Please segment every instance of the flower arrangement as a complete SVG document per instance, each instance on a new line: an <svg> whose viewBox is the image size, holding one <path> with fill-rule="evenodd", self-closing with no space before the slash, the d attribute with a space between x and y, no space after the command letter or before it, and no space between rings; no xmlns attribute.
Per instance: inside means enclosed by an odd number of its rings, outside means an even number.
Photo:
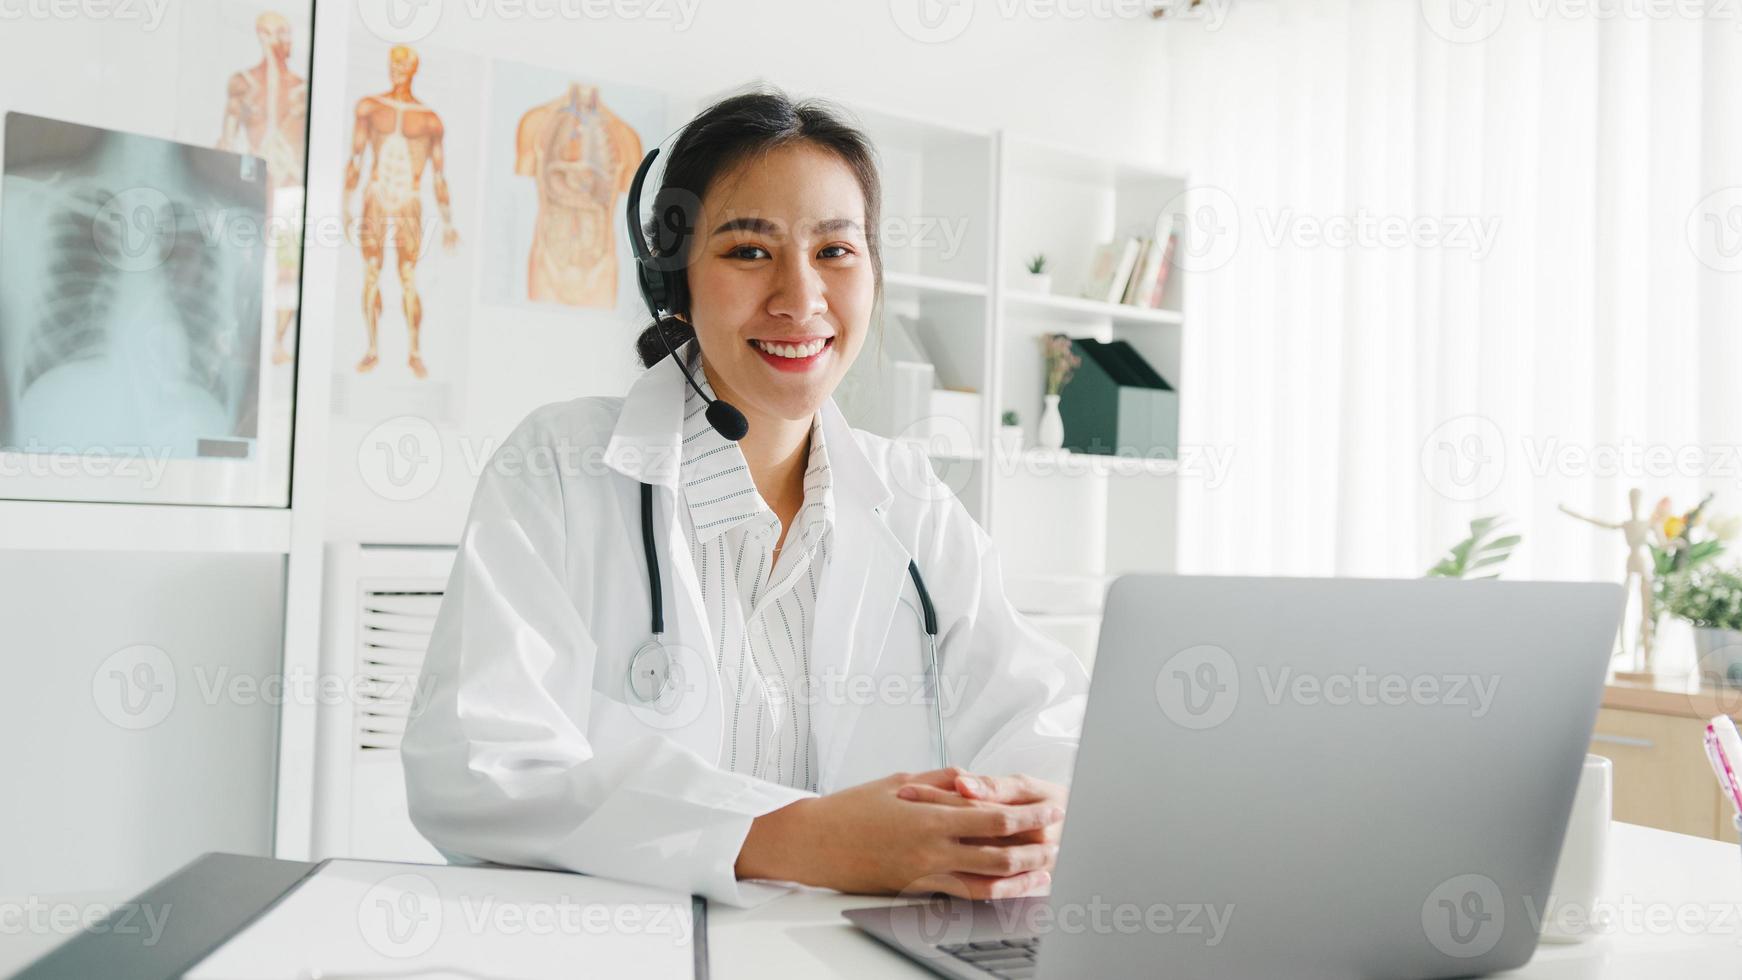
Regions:
<svg viewBox="0 0 1742 980"><path fill-rule="evenodd" d="M1699 628L1732 630L1742 630L1742 576L1735 571L1706 565L1691 568L1660 581L1661 600L1667 611Z"/></svg>
<svg viewBox="0 0 1742 980"><path fill-rule="evenodd" d="M1715 568L1713 561L1724 553L1726 542L1734 538L1742 522L1742 517L1708 517L1707 507L1713 496L1709 494L1686 512L1677 512L1668 497L1661 498L1651 513L1649 542L1654 574L1652 586L1657 606L1671 615L1704 629L1742 629L1742 578L1736 570Z"/></svg>
<svg viewBox="0 0 1742 980"><path fill-rule="evenodd" d="M1025 267L1030 274L1035 275L1040 275L1046 272L1046 258L1043 254L1037 253L1028 260Z"/></svg>
<svg viewBox="0 0 1742 980"><path fill-rule="evenodd" d="M1709 493L1697 505L1684 513L1676 513L1668 497L1661 498L1651 514L1650 523L1651 536L1650 545L1656 578L1660 580L1691 569L1723 554L1725 542L1733 538L1742 524L1742 517L1733 516L1707 519L1706 509L1713 496Z"/></svg>
<svg viewBox="0 0 1742 980"><path fill-rule="evenodd" d="M1070 337L1063 334L1053 334L1042 338L1046 368L1046 382L1045 395L1059 395L1081 362L1080 357L1073 353Z"/></svg>

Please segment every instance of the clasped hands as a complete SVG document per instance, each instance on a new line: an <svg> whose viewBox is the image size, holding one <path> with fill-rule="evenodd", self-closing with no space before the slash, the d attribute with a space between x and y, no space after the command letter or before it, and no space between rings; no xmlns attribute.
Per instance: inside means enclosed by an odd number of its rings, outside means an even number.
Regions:
<svg viewBox="0 0 1742 980"><path fill-rule="evenodd" d="M804 799L755 819L734 868L739 878L773 878L864 894L908 894L939 893L973 899L1006 898L1044 891L1049 884L1066 805L1067 790L1058 784L1026 775L990 776L953 767L921 773L899 773L824 796Z"/></svg>

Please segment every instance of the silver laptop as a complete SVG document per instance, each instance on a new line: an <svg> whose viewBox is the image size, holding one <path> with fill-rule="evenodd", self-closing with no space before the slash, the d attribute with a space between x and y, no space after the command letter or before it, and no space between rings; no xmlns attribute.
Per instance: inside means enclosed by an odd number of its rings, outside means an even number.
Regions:
<svg viewBox="0 0 1742 980"><path fill-rule="evenodd" d="M949 900L847 911L853 924L944 977L1429 978L1476 975L1518 966L1531 958L1625 601L1620 585L1597 583L1124 576L1110 587L1069 807L1050 896L993 902Z"/></svg>

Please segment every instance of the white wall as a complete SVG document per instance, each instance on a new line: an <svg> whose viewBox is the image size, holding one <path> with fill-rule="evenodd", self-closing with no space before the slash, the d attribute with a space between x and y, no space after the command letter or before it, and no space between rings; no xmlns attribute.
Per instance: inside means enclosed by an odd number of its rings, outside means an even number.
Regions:
<svg viewBox="0 0 1742 980"><path fill-rule="evenodd" d="M4 683L0 683L0 716L7 745L0 767L8 801L0 810L0 897L87 892L113 899L130 895L207 850L267 854L272 818L272 765L279 701L313 697L274 684L282 622L283 556L146 552L0 551L0 622L6 623Z"/></svg>
<svg viewBox="0 0 1742 980"><path fill-rule="evenodd" d="M1001 128L1132 160L1158 161L1164 126L1160 26L1146 18L1071 18L1040 5L1030 14L1008 4L979 3L960 34L934 42L917 40L897 23L903 3L695 2L688 12L673 2L648 8L671 19L542 20L513 15L519 5L502 0L494 12L473 16L484 0L431 0L440 4L440 21L415 47L540 64L584 77L673 92L675 127L707 97L760 78L800 96L823 96L848 105L980 129ZM359 467L358 458L398 444L398 428L378 429L368 420L336 418L331 433L327 539L383 542L442 542L457 537L482 459L525 413L539 404L589 394L622 394L638 371L631 344L644 321L637 315L592 320L475 305L469 318L463 422L440 430L441 445L425 444L419 455L438 463L441 477L415 501L389 500ZM328 2L318 7L310 198L310 215L335 214L351 115L346 44L375 46L381 42L345 5ZM304 332L321 328L328 301L354 308L360 297L336 290L341 263L358 261L355 248L311 246L305 274ZM454 185L456 219L463 234L480 232L477 187ZM404 329L391 295L382 318L383 330ZM385 65L371 72L385 89ZM1088 10L1086 3L1063 5L1062 10Z"/></svg>

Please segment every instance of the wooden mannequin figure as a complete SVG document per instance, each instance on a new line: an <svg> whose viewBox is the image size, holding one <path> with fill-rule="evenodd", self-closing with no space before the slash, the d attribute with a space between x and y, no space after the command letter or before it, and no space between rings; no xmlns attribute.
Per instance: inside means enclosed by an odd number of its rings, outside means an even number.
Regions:
<svg viewBox="0 0 1742 980"><path fill-rule="evenodd" d="M1651 520L1641 514L1642 490L1634 487L1629 493L1631 518L1618 522L1608 522L1574 512L1563 504L1558 508L1570 516L1600 528L1623 531L1628 548L1626 571L1626 587L1637 590L1640 601L1640 613L1635 654L1636 671L1616 671L1617 678L1632 680L1650 680L1655 678L1654 635L1655 613L1653 595L1653 562L1649 546Z"/></svg>

